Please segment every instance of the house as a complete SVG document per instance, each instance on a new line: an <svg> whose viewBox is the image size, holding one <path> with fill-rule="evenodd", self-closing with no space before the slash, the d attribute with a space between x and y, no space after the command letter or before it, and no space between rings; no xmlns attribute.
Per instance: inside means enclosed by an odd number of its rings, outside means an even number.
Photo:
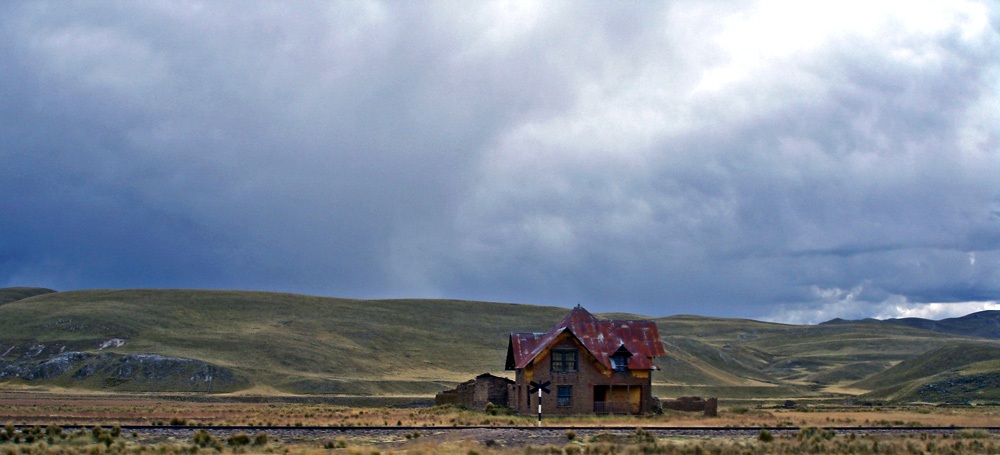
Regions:
<svg viewBox="0 0 1000 455"><path fill-rule="evenodd" d="M640 414L648 412L652 408L651 373L658 368L653 364L652 358L666 356L654 321L600 320L579 305L546 333L511 333L507 352L506 369L515 371L515 380L508 397L508 405L520 414L533 414L538 412L538 393L530 393L530 382L541 384L549 382L550 393L541 396L542 413L548 415L591 414Z"/></svg>

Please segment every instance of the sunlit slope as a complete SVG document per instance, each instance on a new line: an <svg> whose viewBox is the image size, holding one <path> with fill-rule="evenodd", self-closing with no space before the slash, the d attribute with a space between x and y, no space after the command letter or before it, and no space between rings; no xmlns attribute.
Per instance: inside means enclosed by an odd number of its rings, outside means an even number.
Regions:
<svg viewBox="0 0 1000 455"><path fill-rule="evenodd" d="M655 377L658 383L676 385L729 386L760 385L757 383L773 383L777 381L765 372L770 356L755 350L729 344L718 346L687 337L665 336L664 347L668 356L654 360L660 370Z"/></svg>

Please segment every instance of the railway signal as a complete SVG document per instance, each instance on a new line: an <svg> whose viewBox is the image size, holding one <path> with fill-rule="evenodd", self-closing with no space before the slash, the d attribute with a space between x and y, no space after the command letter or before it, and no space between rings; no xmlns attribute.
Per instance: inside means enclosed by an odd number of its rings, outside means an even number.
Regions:
<svg viewBox="0 0 1000 455"><path fill-rule="evenodd" d="M547 394L551 391L547 388L551 385L551 381L546 381L541 383L537 383L534 381L530 381L529 384L530 387L529 391L529 395L537 391L538 393L538 425L541 426L542 414L542 394L543 392Z"/></svg>

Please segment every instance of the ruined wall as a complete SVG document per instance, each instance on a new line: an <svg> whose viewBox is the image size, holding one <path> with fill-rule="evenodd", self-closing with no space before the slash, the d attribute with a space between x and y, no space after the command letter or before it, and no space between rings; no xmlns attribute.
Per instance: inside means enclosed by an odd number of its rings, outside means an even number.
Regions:
<svg viewBox="0 0 1000 455"><path fill-rule="evenodd" d="M707 416L713 417L717 416L717 398L710 398L705 400L700 397L680 397L674 400L662 400L661 405L663 409L667 409L688 412L702 412Z"/></svg>
<svg viewBox="0 0 1000 455"><path fill-rule="evenodd" d="M508 399L508 390L513 381L486 373L471 380L461 383L454 389L438 393L435 398L435 405L453 405L460 406L470 409L484 409L488 403L504 406L509 406Z"/></svg>

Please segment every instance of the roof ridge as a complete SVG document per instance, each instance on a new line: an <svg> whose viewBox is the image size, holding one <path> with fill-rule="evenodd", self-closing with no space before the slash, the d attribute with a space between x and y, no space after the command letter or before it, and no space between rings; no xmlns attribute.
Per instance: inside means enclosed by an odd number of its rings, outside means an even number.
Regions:
<svg viewBox="0 0 1000 455"><path fill-rule="evenodd" d="M612 368L609 356L623 346L630 352L639 369L656 369L650 359L666 355L659 337L658 328L653 320L607 320L599 319L582 307L578 305L547 332L523 333L519 334L512 332L511 346L509 350L515 357L515 368L523 368L548 348L564 332L568 331L585 350L606 368Z"/></svg>

